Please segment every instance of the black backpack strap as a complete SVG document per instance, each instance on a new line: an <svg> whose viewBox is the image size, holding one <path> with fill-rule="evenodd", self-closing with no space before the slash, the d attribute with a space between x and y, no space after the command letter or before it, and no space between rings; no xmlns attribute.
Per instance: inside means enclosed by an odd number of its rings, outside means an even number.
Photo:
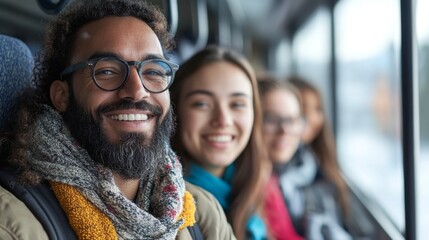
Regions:
<svg viewBox="0 0 429 240"><path fill-rule="evenodd" d="M44 228L50 240L65 240L63 239L71 240L78 239L71 227L65 214L50 187L46 184L41 184L36 186L24 185L17 181L16 172L9 168L7 169L0 169L0 185L13 194L24 203L38 220Z"/></svg>
<svg viewBox="0 0 429 240"><path fill-rule="evenodd" d="M187 227L193 240L202 240L204 239L201 231L198 225L199 224L195 224L192 226Z"/></svg>

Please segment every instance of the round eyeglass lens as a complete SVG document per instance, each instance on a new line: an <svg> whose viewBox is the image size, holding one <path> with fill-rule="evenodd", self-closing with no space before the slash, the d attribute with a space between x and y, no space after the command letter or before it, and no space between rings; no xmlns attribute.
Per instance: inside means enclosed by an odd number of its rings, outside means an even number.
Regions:
<svg viewBox="0 0 429 240"><path fill-rule="evenodd" d="M127 76L127 65L123 62L119 60L115 59L111 59L105 58L107 59L101 59L97 62L93 68L93 76L96 83L100 88L107 90L114 90L120 87L125 80Z"/></svg>
<svg viewBox="0 0 429 240"><path fill-rule="evenodd" d="M161 60L152 60L143 63L140 70L140 74L143 79L143 85L149 90L155 92L160 92L166 89L170 84L172 80L172 75L173 71L169 65L165 62Z"/></svg>

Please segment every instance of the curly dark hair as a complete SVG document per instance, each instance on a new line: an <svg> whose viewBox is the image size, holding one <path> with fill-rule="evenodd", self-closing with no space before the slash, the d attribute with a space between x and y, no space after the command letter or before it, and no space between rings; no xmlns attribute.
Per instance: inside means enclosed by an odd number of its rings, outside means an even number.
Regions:
<svg viewBox="0 0 429 240"><path fill-rule="evenodd" d="M51 85L53 81L58 79L62 70L70 64L71 53L73 45L76 39L76 34L81 27L96 20L109 16L132 16L142 20L154 31L160 41L164 51L170 51L174 46L174 42L168 31L165 16L156 7L141 0L93 0L89 1L83 0L78 0L73 2L60 13L55 20L51 22L48 26L45 38L43 52L36 63L36 70L34 74L34 83L38 91L39 101L42 103L51 104L50 100L49 91Z"/></svg>
<svg viewBox="0 0 429 240"><path fill-rule="evenodd" d="M62 11L53 21L48 24L42 51L36 58L35 67L33 74L32 87L26 90L20 97L14 114L17 120L14 124L14 133L8 133L6 137L2 135L0 137L1 156L9 155L8 162L20 168L22 172L23 180L30 183L37 184L41 179L39 175L31 170L25 158L25 150L29 145L28 141L31 137L28 131L35 119L40 113L40 106L43 104L52 105L50 97L50 88L52 83L60 78L61 71L70 64L71 54L77 33L81 27L91 22L110 16L116 16L120 17L131 16L139 19L145 22L154 32L158 38L165 54L174 47L174 41L168 30L166 18L160 10L144 1L140 0L75 0Z"/></svg>

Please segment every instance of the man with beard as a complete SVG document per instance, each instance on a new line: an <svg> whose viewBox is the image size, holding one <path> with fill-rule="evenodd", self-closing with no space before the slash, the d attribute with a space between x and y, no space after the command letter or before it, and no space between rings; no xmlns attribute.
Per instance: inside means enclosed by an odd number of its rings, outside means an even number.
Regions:
<svg viewBox="0 0 429 240"><path fill-rule="evenodd" d="M67 224L73 234L68 236L63 225L57 232L59 239L189 239L200 236L206 239L235 239L220 206L212 196L195 186L184 182L180 163L170 147L169 138L174 127L168 90L178 66L166 60L164 53L172 47L172 40L168 33L165 18L157 9L140 0L79 0L73 2L49 25L42 55L37 61L34 76L35 89L26 93L19 110L14 134L8 138L10 145L8 161L22 171L21 178L26 183L51 189L63 211L54 214L67 216ZM0 226L0 235L14 239L20 236L47 236L53 227L36 214L47 233L30 234L25 226ZM21 216L11 213L1 218L15 223ZM49 208L56 207L49 203L45 203Z"/></svg>

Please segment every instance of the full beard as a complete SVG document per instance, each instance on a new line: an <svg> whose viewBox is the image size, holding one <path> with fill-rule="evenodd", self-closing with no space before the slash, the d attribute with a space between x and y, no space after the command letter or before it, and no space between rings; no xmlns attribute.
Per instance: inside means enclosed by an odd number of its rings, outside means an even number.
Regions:
<svg viewBox="0 0 429 240"><path fill-rule="evenodd" d="M96 119L93 119L90 113L84 110L77 102L71 93L68 107L66 111L63 115L65 121L72 135L78 142L89 154L94 161L109 169L113 172L118 174L125 179L142 179L155 173L160 164L167 155L167 147L174 129L174 125L171 107L162 121L160 118L162 110L158 107L143 101L137 103L125 100L105 106L100 106L96 112ZM102 114L106 112L120 109L138 109L151 111L157 119L156 126L152 136L148 136L143 133L130 133L126 132L122 133L118 142L110 142L101 127L103 119Z"/></svg>

